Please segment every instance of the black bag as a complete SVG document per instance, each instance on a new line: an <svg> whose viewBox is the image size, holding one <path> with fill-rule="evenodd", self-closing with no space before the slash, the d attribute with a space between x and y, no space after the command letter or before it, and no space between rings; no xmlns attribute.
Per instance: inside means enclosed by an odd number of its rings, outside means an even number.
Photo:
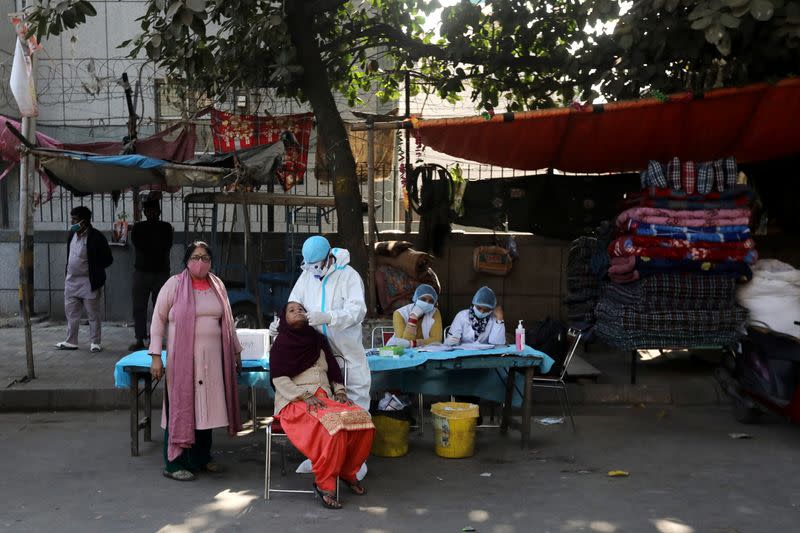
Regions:
<svg viewBox="0 0 800 533"><path fill-rule="evenodd" d="M535 322L531 327L526 330L526 344L550 356L555 362L548 374L559 374L566 359L568 343L567 338L567 327L563 322L548 317L543 320Z"/></svg>

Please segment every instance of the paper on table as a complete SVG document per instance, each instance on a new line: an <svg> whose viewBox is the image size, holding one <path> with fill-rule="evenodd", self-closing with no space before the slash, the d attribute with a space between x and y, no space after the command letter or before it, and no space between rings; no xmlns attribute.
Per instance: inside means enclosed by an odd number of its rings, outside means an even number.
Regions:
<svg viewBox="0 0 800 533"><path fill-rule="evenodd" d="M456 349L456 347L442 344L428 344L430 345L421 346L415 349L419 352L439 352L452 351Z"/></svg>
<svg viewBox="0 0 800 533"><path fill-rule="evenodd" d="M463 350L483 350L494 349L496 345L483 343L474 342L472 343L464 343L456 346L455 348Z"/></svg>

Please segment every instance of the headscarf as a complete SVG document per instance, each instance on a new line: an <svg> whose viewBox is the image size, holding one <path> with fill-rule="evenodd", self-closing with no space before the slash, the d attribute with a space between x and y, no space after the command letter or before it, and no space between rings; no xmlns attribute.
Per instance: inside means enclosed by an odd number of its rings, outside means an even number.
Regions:
<svg viewBox="0 0 800 533"><path fill-rule="evenodd" d="M341 370L325 337L305 322L300 328L291 328L286 319L286 307L284 307L279 316L278 335L270 350L269 360L271 382L275 378L284 376L292 378L312 367L320 357L320 351L324 352L328 368L327 375L330 384L335 383L344 384Z"/></svg>
<svg viewBox="0 0 800 533"><path fill-rule="evenodd" d="M169 418L167 423L169 435L168 450L168 459L173 462L186 448L190 448L195 442L194 379L195 302L191 276L187 269L178 275L178 283L172 308L175 324L175 336L172 352L169 354L167 380ZM223 313L221 326L223 355L222 361L229 435L234 436L241 429L235 354L242 351L236 334L231 310L224 284L216 275L209 273L207 278L212 289L222 305Z"/></svg>
<svg viewBox="0 0 800 533"><path fill-rule="evenodd" d="M481 318L477 317L474 311L474 307L469 307L469 318L470 324L475 333L476 340L485 330L492 315L490 312L487 316Z"/></svg>

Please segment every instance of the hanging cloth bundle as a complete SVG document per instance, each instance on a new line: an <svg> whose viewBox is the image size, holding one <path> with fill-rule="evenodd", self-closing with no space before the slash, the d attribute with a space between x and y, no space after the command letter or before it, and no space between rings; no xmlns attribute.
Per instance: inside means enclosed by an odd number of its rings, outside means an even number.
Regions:
<svg viewBox="0 0 800 533"><path fill-rule="evenodd" d="M447 169L437 164L426 164L412 168L406 182L410 205L415 212L420 215L419 236L416 248L422 251L430 252L437 256L441 256L443 251L445 242L451 231L451 223L453 219L451 207L455 186L453 178Z"/></svg>

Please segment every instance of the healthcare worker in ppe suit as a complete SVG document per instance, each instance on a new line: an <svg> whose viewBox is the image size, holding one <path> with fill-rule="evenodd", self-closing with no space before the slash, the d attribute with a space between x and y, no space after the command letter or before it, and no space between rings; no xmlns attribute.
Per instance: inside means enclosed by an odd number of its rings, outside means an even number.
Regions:
<svg viewBox="0 0 800 533"><path fill-rule="evenodd" d="M307 238L302 247L303 260L302 272L291 293L288 301L298 302L305 307L309 324L326 336L335 354L341 354L347 362L347 396L358 406L368 411L370 407L370 392L371 376L362 339L362 323L367 311L363 281L358 273L349 264L351 255L347 250L331 247L327 239L318 235ZM307 460L298 468L298 472L311 472L311 462ZM366 462L356 476L361 480L366 473ZM277 324L273 323L271 331L277 330Z"/></svg>

